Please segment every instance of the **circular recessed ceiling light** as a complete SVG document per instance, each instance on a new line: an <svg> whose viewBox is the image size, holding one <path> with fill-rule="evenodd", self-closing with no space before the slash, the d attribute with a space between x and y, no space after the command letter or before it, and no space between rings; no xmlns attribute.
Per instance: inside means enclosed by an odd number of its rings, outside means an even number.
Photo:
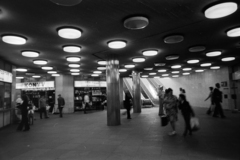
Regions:
<svg viewBox="0 0 240 160"><path fill-rule="evenodd" d="M208 57L212 57L219 56L221 55L221 51L214 51L206 53L207 58Z"/></svg>
<svg viewBox="0 0 240 160"><path fill-rule="evenodd" d="M179 73L179 71L172 71L171 73L175 74Z"/></svg>
<svg viewBox="0 0 240 160"><path fill-rule="evenodd" d="M154 56L158 54L158 51L156 50L147 50L142 52L144 56Z"/></svg>
<svg viewBox="0 0 240 160"><path fill-rule="evenodd" d="M80 73L71 73L71 75L80 75Z"/></svg>
<svg viewBox="0 0 240 160"><path fill-rule="evenodd" d="M200 70L195 70L195 72L204 72L204 70L198 69Z"/></svg>
<svg viewBox="0 0 240 160"><path fill-rule="evenodd" d="M220 66L213 66L211 67L209 68L211 69L220 69Z"/></svg>
<svg viewBox="0 0 240 160"><path fill-rule="evenodd" d="M80 52L81 50L81 48L77 46L64 46L63 49L65 52L74 53Z"/></svg>
<svg viewBox="0 0 240 160"><path fill-rule="evenodd" d="M189 48L189 51L192 52L200 52L205 50L207 48L204 46L196 46Z"/></svg>
<svg viewBox="0 0 240 160"><path fill-rule="evenodd" d="M125 69L119 69L119 72L127 72L127 70Z"/></svg>
<svg viewBox="0 0 240 160"><path fill-rule="evenodd" d="M97 74L101 74L103 72L99 71L95 71L92 73Z"/></svg>
<svg viewBox="0 0 240 160"><path fill-rule="evenodd" d="M192 68L183 68L184 71L188 71L192 70Z"/></svg>
<svg viewBox="0 0 240 160"><path fill-rule="evenodd" d="M100 75L98 74L93 74L90 76L94 77L98 77Z"/></svg>
<svg viewBox="0 0 240 160"><path fill-rule="evenodd" d="M169 36L165 38L164 37L164 42L168 44L172 44L182 42L184 39L185 38L181 35L172 35L174 36Z"/></svg>
<svg viewBox="0 0 240 160"><path fill-rule="evenodd" d="M46 73L52 74L56 74L58 72L54 71L49 71Z"/></svg>
<svg viewBox="0 0 240 160"><path fill-rule="evenodd" d="M171 66L172 69L176 69L181 68L181 65L175 65Z"/></svg>
<svg viewBox="0 0 240 160"><path fill-rule="evenodd" d="M63 38L70 39L76 39L81 37L81 31L77 29L71 28L63 28L58 30L58 35Z"/></svg>
<svg viewBox="0 0 240 160"><path fill-rule="evenodd" d="M179 75L174 75L171 77L175 77L173 78L179 77Z"/></svg>
<svg viewBox="0 0 240 160"><path fill-rule="evenodd" d="M37 75L35 75L31 77L35 78L40 78L42 76Z"/></svg>
<svg viewBox="0 0 240 160"><path fill-rule="evenodd" d="M23 68L17 68L16 71L21 72L27 72L27 69Z"/></svg>
<svg viewBox="0 0 240 160"><path fill-rule="evenodd" d="M227 36L230 37L239 37L240 35L240 27L232 29L228 31L227 32Z"/></svg>
<svg viewBox="0 0 240 160"><path fill-rule="evenodd" d="M237 10L238 7L236 3L232 2L224 2L226 3L221 3L213 6L205 10L205 17L211 19L221 18L229 15L233 13Z"/></svg>
<svg viewBox="0 0 240 160"><path fill-rule="evenodd" d="M47 61L45 60L34 60L33 63L39 65L46 65L47 63Z"/></svg>
<svg viewBox="0 0 240 160"><path fill-rule="evenodd" d="M107 65L107 62L102 60L97 62L99 63L97 64L102 65Z"/></svg>
<svg viewBox="0 0 240 160"><path fill-rule="evenodd" d="M150 73L148 74L150 75L156 75L156 73L154 72Z"/></svg>
<svg viewBox="0 0 240 160"><path fill-rule="evenodd" d="M128 64L130 65L126 65L123 67L128 68L134 68L136 66L132 64Z"/></svg>
<svg viewBox="0 0 240 160"><path fill-rule="evenodd" d="M154 68L144 68L144 70L152 70Z"/></svg>
<svg viewBox="0 0 240 160"><path fill-rule="evenodd" d="M165 60L175 60L179 58L179 56L177 55L172 55L164 57L167 59Z"/></svg>
<svg viewBox="0 0 240 160"><path fill-rule="evenodd" d="M169 76L169 74L162 74L163 77Z"/></svg>
<svg viewBox="0 0 240 160"><path fill-rule="evenodd" d="M22 56L29 57L38 57L39 55L39 53L34 51L22 51Z"/></svg>
<svg viewBox="0 0 240 160"><path fill-rule="evenodd" d="M79 68L80 66L80 64L69 64L68 66L72 68Z"/></svg>
<svg viewBox="0 0 240 160"><path fill-rule="evenodd" d="M182 73L182 75L190 75L190 73L188 72L184 72L186 73Z"/></svg>
<svg viewBox="0 0 240 160"><path fill-rule="evenodd" d="M160 76L155 76L152 78L160 78Z"/></svg>
<svg viewBox="0 0 240 160"><path fill-rule="evenodd" d="M40 68L44 69L42 70L52 70L54 68L49 66L45 66Z"/></svg>
<svg viewBox="0 0 240 160"><path fill-rule="evenodd" d="M125 28L134 30L138 29L142 29L146 27L149 23L148 19L144 17L140 16L135 16L137 17L132 17L125 20L124 22L124 26Z"/></svg>
<svg viewBox="0 0 240 160"><path fill-rule="evenodd" d="M149 76L147 75L142 75L141 77L145 78Z"/></svg>
<svg viewBox="0 0 240 160"><path fill-rule="evenodd" d="M188 64L192 64L199 63L199 60L195 59L191 59L193 60L188 60L187 62Z"/></svg>
<svg viewBox="0 0 240 160"><path fill-rule="evenodd" d="M80 70L78 69L70 69L70 72L80 72Z"/></svg>
<svg viewBox="0 0 240 160"><path fill-rule="evenodd" d="M204 63L199 66L203 67L206 67L211 66L211 63Z"/></svg>
<svg viewBox="0 0 240 160"><path fill-rule="evenodd" d="M145 58L133 58L132 61L137 63L142 62L146 61L145 60Z"/></svg>
<svg viewBox="0 0 240 160"><path fill-rule="evenodd" d="M67 57L66 60L70 62L78 62L82 59L79 57Z"/></svg>
<svg viewBox="0 0 240 160"><path fill-rule="evenodd" d="M49 0L58 5L67 6L73 6L78 4L83 0Z"/></svg>
<svg viewBox="0 0 240 160"><path fill-rule="evenodd" d="M235 57L226 57L221 59L223 60L221 61L228 62L226 61L231 61L235 60Z"/></svg>
<svg viewBox="0 0 240 160"><path fill-rule="evenodd" d="M24 77L16 77L16 79L24 79Z"/></svg>
<svg viewBox="0 0 240 160"><path fill-rule="evenodd" d="M17 45L22 45L26 43L26 39L22 37L18 36L10 35L6 35L2 37L3 42L10 44Z"/></svg>
<svg viewBox="0 0 240 160"><path fill-rule="evenodd" d="M114 49L120 49L126 47L126 42L122 41L112 41L108 42L108 47Z"/></svg>
<svg viewBox="0 0 240 160"><path fill-rule="evenodd" d="M164 69L160 69L160 70L157 71L159 72L164 72L168 71Z"/></svg>
<svg viewBox="0 0 240 160"><path fill-rule="evenodd" d="M52 76L57 77L55 76L60 76L60 74L52 74Z"/></svg>
<svg viewBox="0 0 240 160"><path fill-rule="evenodd" d="M106 67L97 67L98 70L106 70Z"/></svg>

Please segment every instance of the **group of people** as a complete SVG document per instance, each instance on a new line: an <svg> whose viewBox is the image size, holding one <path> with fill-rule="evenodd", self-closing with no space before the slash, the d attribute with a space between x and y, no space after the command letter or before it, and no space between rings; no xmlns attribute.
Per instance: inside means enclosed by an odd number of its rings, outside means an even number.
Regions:
<svg viewBox="0 0 240 160"><path fill-rule="evenodd" d="M215 84L215 88L211 87L209 87L210 91L209 95L205 100L206 102L209 98L211 101L210 106L207 111L207 114L210 115L213 113L213 117L218 117L220 114L221 118L226 118L223 112L222 105L221 106L222 100L222 92L220 90L220 85L221 84L217 83Z"/></svg>
<svg viewBox="0 0 240 160"><path fill-rule="evenodd" d="M166 115L167 115L168 119L168 120L170 123L172 130L169 134L171 136L176 134L176 122L178 119L178 109L181 110L185 123L185 129L183 135L184 136L188 135L187 134L191 135L192 133L192 131L190 123L190 119L195 116L194 112L188 101L186 99L186 93L184 89L180 88L180 93L178 98L174 95L173 94L173 90L170 88L169 88L164 91L163 90L163 86L159 86L158 90L159 102L159 116Z"/></svg>
<svg viewBox="0 0 240 160"><path fill-rule="evenodd" d="M34 106L32 102L31 102L29 98L26 94L22 94L22 96L18 96L16 103L17 108L20 110L21 116L21 120L17 128L17 131L26 131L30 130L29 119L29 115L32 115L34 118L33 113L34 115ZM43 94L40 98L39 101L39 106L38 110L40 114L40 119L42 119L43 113L45 118L49 118L47 110L47 106L50 105L50 109L48 110L53 110L54 106L54 101L50 100L52 99L50 97L48 101ZM58 97L58 106L60 117L63 117L62 112L65 102L64 98L59 94Z"/></svg>

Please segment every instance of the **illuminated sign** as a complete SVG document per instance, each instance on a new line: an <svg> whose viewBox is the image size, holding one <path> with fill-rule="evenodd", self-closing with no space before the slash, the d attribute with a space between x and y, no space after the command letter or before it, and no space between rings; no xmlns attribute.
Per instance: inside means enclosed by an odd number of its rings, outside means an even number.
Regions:
<svg viewBox="0 0 240 160"><path fill-rule="evenodd" d="M74 83L74 87L106 87L106 81L75 81Z"/></svg>
<svg viewBox="0 0 240 160"><path fill-rule="evenodd" d="M16 89L39 89L50 88L54 88L54 81L45 81L43 82L28 82L20 83L16 83Z"/></svg>
<svg viewBox="0 0 240 160"><path fill-rule="evenodd" d="M5 82L12 83L12 73L6 71L0 70L0 81Z"/></svg>

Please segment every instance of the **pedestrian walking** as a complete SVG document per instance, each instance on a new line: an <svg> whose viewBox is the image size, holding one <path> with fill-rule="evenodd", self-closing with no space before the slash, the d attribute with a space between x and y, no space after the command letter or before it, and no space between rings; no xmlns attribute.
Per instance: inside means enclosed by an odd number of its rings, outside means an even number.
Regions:
<svg viewBox="0 0 240 160"><path fill-rule="evenodd" d="M60 93L58 96L58 107L61 119L63 116L62 112L64 105L65 107L65 101L63 97L62 98Z"/></svg>

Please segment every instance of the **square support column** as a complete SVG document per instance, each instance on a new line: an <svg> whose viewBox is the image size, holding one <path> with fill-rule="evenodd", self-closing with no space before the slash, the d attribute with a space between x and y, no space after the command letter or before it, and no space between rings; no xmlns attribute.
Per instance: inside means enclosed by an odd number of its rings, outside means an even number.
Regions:
<svg viewBox="0 0 240 160"><path fill-rule="evenodd" d="M140 73L135 71L132 72L133 85L133 89L132 87L133 93L133 112L136 113L141 113L141 94L140 79Z"/></svg>

